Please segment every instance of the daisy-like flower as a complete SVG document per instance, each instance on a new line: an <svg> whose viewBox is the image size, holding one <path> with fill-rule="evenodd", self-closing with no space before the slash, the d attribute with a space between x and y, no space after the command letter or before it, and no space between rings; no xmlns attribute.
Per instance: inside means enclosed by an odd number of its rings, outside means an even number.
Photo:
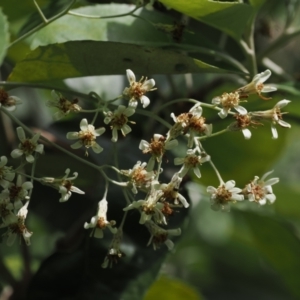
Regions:
<svg viewBox="0 0 300 300"><path fill-rule="evenodd" d="M48 185L58 190L61 195L61 197L58 202L66 202L71 196L73 191L74 192L80 194L85 194L85 192L79 189L73 185L73 180L74 180L78 177L78 173L74 172L72 177L69 177L70 169L66 169L65 174L66 175L61 178L57 179L50 177L44 177L39 180L43 184Z"/></svg>
<svg viewBox="0 0 300 300"><path fill-rule="evenodd" d="M230 207L229 203L231 202L235 203L236 201L240 201L244 200L244 196L240 194L238 194L242 191L240 188L236 188L235 186L235 182L234 180L230 180L225 183L223 183L217 188L210 186L207 187L207 192L212 195L211 196L211 208L216 211L220 210L220 209L224 212L228 212L230 211Z"/></svg>
<svg viewBox="0 0 300 300"><path fill-rule="evenodd" d="M237 91L232 93L224 93L220 96L216 97L212 99L212 103L215 105L221 105L222 107L221 111L218 114L222 119L226 117L232 108L234 108L239 114L243 115L247 114L247 110L243 107L239 105L241 101L240 99L240 95Z"/></svg>
<svg viewBox="0 0 300 300"><path fill-rule="evenodd" d="M248 184L246 186L243 191L249 201L258 203L261 205L265 205L268 200L271 204L275 202L276 198L274 194L271 186L279 182L279 178L273 178L266 180L265 180L267 176L268 176L274 171L270 171L270 172L265 173L259 181L259 176L255 176L253 181L252 181Z"/></svg>
<svg viewBox="0 0 300 300"><path fill-rule="evenodd" d="M16 129L18 137L21 143L19 144L18 149L14 149L11 153L12 158L18 158L24 155L26 160L29 164L34 162L34 158L33 153L36 152L42 154L44 149L44 145L40 144L37 143L38 140L40 136L40 133L35 134L31 139L27 139L25 135L25 133L22 127L19 127Z"/></svg>
<svg viewBox="0 0 300 300"><path fill-rule="evenodd" d="M201 164L210 160L210 156L205 154L201 155L197 155L196 153L196 149L188 149L187 151L187 155L183 158L176 158L174 159L174 163L175 165L179 165L184 164L178 173L178 174L182 179L187 173L190 169L193 169L195 175L199 178L201 177L200 169L198 168L202 165Z"/></svg>
<svg viewBox="0 0 300 300"><path fill-rule="evenodd" d="M166 201L169 203L176 205L180 205L180 204L186 208L189 208L189 204L183 195L182 195L178 192L180 184L183 178L179 176L179 173L175 173L172 178L170 182L167 184L161 184L158 189L162 190L163 194L160 200L161 201Z"/></svg>
<svg viewBox="0 0 300 300"><path fill-rule="evenodd" d="M129 122L134 124L134 122L132 122L128 121L128 117L132 116L134 114L135 110L134 108L130 107L126 107L122 105L120 105L114 112L108 111L110 112L105 112L106 118L105 116L104 123L106 124L110 124L110 126L112 130L112 140L113 142L117 142L118 138L118 130L122 131L123 136L127 136L125 135L132 131L131 130L130 126L126 124Z"/></svg>
<svg viewBox="0 0 300 300"><path fill-rule="evenodd" d="M11 214L10 217L6 219L6 222L0 225L0 228L4 227L8 228L7 232L2 235L6 237L7 237L7 245L9 246L13 245L14 242L17 236L22 236L25 242L29 247L30 243L30 237L31 237L33 233L29 231L28 230L25 225L25 220L27 216L28 211L27 207L28 207L29 202L28 200L22 208L18 211L17 215Z"/></svg>
<svg viewBox="0 0 300 300"><path fill-rule="evenodd" d="M9 184L9 182L13 180L15 176L15 174L12 170L12 167L7 167L6 165L8 160L6 156L1 156L0 161L0 186L4 187L2 188L7 188Z"/></svg>
<svg viewBox="0 0 300 300"><path fill-rule="evenodd" d="M168 250L172 250L174 248L174 244L169 238L169 236L177 236L181 235L181 230L180 228L167 230L160 227L152 221L147 221L145 224L151 235L151 236L147 245L148 247L152 242L154 250L159 249L162 243L163 244L164 243L168 248Z"/></svg>
<svg viewBox="0 0 300 300"><path fill-rule="evenodd" d="M275 125L277 124L283 127L287 128L291 128L291 125L283 120L283 114L286 114L286 112L281 112L281 108L282 108L292 101L290 101L285 99L280 101L272 108L272 109L264 111L260 111L252 112L251 113L252 118L256 120L270 120L271 122L272 139L277 139L278 137L278 133Z"/></svg>
<svg viewBox="0 0 300 300"><path fill-rule="evenodd" d="M12 183L9 183L8 187L1 192L0 196L0 200L10 199L14 206L15 211L16 210L20 209L23 205L22 200L27 199L28 199L28 195L29 191L33 188L33 184L30 181L22 182L22 178L20 174L17 176L16 184Z"/></svg>
<svg viewBox="0 0 300 300"><path fill-rule="evenodd" d="M147 168L148 171L152 171L154 167L155 161L155 160L159 162L160 162L166 150L170 150L178 145L178 141L174 139L169 141L162 135L158 134L154 134L154 137L152 138L150 143L144 140L140 141L139 149L143 151L143 153L147 153L151 154L151 157L148 163Z"/></svg>
<svg viewBox="0 0 300 300"><path fill-rule="evenodd" d="M233 123L228 126L228 130L231 131L242 131L243 134L245 139L250 139L252 134L251 133L251 132L247 127L257 128L254 126L262 125L264 125L254 120L253 119L251 115L251 114L242 115L238 114L236 114L233 116L236 120L237 121Z"/></svg>
<svg viewBox="0 0 300 300"><path fill-rule="evenodd" d="M120 250L121 241L122 241L123 232L121 228L119 228L116 234L114 234L109 250L106 256L102 265L102 268L112 267L113 264L117 264L120 259L126 255Z"/></svg>
<svg viewBox="0 0 300 300"><path fill-rule="evenodd" d="M253 94L257 93L260 98L264 100L268 100L272 98L267 98L260 94L263 93L267 93L272 92L277 90L277 88L273 86L265 85L264 86L264 82L271 76L271 72L268 68L267 70L254 76L254 77L250 83L240 88L236 91L242 97L248 97L249 94Z"/></svg>
<svg viewBox="0 0 300 300"><path fill-rule="evenodd" d="M98 202L98 210L97 215L92 217L90 223L85 222L84 227L86 229L93 228L95 229L91 232L91 236L93 236L97 238L103 238L103 231L106 227L107 228L114 234L116 234L118 230L117 228L113 227L116 223L115 221L107 221L107 215L108 203L106 199L105 198Z"/></svg>
<svg viewBox="0 0 300 300"><path fill-rule="evenodd" d="M205 119L202 115L203 110L200 104L196 104L190 109L188 113L183 113L176 117L172 112L171 116L175 123L169 131L167 135L168 139L173 139L182 134L186 134L190 130L189 144L191 144L190 142L194 137L196 135L205 135L209 136L212 132L212 124L205 124Z"/></svg>
<svg viewBox="0 0 300 300"><path fill-rule="evenodd" d="M72 147L70 148L76 149L80 148L83 146L87 149L91 147L95 153L99 153L103 151L102 147L96 143L96 137L100 136L101 135L105 132L105 128L104 127L97 129L92 125L87 123L87 119L82 119L80 123L80 127L81 131L77 132L71 132L67 133L67 139L76 140L74 139L78 139L80 140L70 146ZM87 151L86 154L87 156Z"/></svg>
<svg viewBox="0 0 300 300"><path fill-rule="evenodd" d="M163 194L163 192L154 188L152 188L151 192L150 192L145 200L134 201L128 206L122 210L127 211L132 209L136 209L140 210L141 214L141 215L139 223L141 224L145 224L145 222L149 221L153 218L155 222L161 224L161 223L166 224L167 224L165 217L162 212L164 205L163 203L158 202L160 198Z"/></svg>
<svg viewBox="0 0 300 300"><path fill-rule="evenodd" d="M126 72L130 87L126 87L123 92L124 96L129 99L129 106L136 108L138 104L138 100L140 100L143 106L143 108L146 108L150 103L150 102L149 98L145 96L146 92L155 90L157 88L154 88L155 84L155 83L154 79L152 79L146 80L148 79L143 77L139 80L141 81L136 82L136 78L134 73L129 69L127 69Z"/></svg>
<svg viewBox="0 0 300 300"><path fill-rule="evenodd" d="M0 107L2 106L9 111L13 111L16 109L16 105L22 104L22 103L21 99L15 96L9 96L7 92L3 89L1 87L0 92Z"/></svg>
<svg viewBox="0 0 300 300"><path fill-rule="evenodd" d="M73 99L75 100L70 101L63 97L61 93L59 93L52 89L51 94L53 100L47 100L46 105L50 107L55 107L59 109L53 116L55 120L58 120L64 117L71 112L77 112L81 111L82 108L76 103L78 103L78 99Z"/></svg>
<svg viewBox="0 0 300 300"><path fill-rule="evenodd" d="M149 189L150 186L155 176L153 171L148 172L146 169L147 165L147 163L142 163L139 161L134 165L133 169L126 170L122 170L122 174L128 177L129 181L132 186L132 191L135 195L136 194L138 193L138 189Z"/></svg>

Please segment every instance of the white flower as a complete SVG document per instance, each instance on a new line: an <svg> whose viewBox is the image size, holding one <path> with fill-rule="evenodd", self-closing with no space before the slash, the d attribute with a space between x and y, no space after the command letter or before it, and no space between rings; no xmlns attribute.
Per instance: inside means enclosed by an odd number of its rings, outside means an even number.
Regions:
<svg viewBox="0 0 300 300"><path fill-rule="evenodd" d="M28 211L27 206L28 208L29 201L27 201L25 205L18 211L17 215L12 214L10 217L6 219L6 222L0 225L0 228L5 227L9 228L5 234L4 232L4 236L7 237L7 245L10 246L13 244L17 236L23 236L25 242L29 247L30 243L30 237L32 236L32 232L28 231L28 230L25 225L25 221Z"/></svg>
<svg viewBox="0 0 300 300"><path fill-rule="evenodd" d="M83 146L87 149L91 147L95 153L99 153L103 151L103 148L95 142L96 138L97 137L101 135L105 132L105 128L103 128L95 129L95 127L87 122L87 119L82 119L80 123L80 127L81 131L77 132L71 132L67 133L67 139L78 139L80 140L70 146L72 147L70 148L77 149Z"/></svg>
<svg viewBox="0 0 300 300"><path fill-rule="evenodd" d="M6 156L1 156L0 161L0 186L4 187L2 188L7 188L9 184L9 182L13 180L15 176L15 173L13 172L11 167L7 167L6 165L8 160Z"/></svg>
<svg viewBox="0 0 300 300"><path fill-rule="evenodd" d="M230 180L225 183L223 183L217 188L210 186L207 187L207 192L212 195L211 196L211 208L216 211L221 210L229 213L230 209L229 203L232 202L240 201L244 200L244 196L240 194L238 194L242 191L240 188L236 188L235 186L235 182L234 180Z"/></svg>
<svg viewBox="0 0 300 300"><path fill-rule="evenodd" d="M166 140L166 138L162 135L158 134L154 134L154 137L152 138L150 143L142 139L139 145L139 149L143 151L144 154L148 153L152 155L148 163L147 168L148 171L152 171L154 167L155 161L155 160L159 162L160 162L166 150L170 150L178 145L178 141L174 139L175 140Z"/></svg>
<svg viewBox="0 0 300 300"><path fill-rule="evenodd" d="M40 144L36 144L40 136L40 133L35 134L31 139L27 139L25 135L25 133L22 127L19 127L16 129L18 137L21 142L18 147L18 149L16 149L11 152L11 157L16 158L20 157L24 155L27 162L29 163L33 163L34 159L33 152L36 152L42 154L44 149L44 145Z"/></svg>
<svg viewBox="0 0 300 300"><path fill-rule="evenodd" d="M7 92L3 89L0 89L0 108L1 106L5 107L5 109L9 111L13 111L16 109L16 105L18 105L22 103L22 102L19 97L13 96L9 96Z"/></svg>
<svg viewBox="0 0 300 300"><path fill-rule="evenodd" d="M66 169L65 174L66 175L61 178L57 179L50 177L44 177L40 179L41 183L52 187L58 190L61 195L61 197L58 202L66 202L71 196L73 191L74 192L80 194L84 194L86 193L74 186L72 181L76 179L78 177L78 173L74 172L72 177L69 177L70 169Z"/></svg>
<svg viewBox="0 0 300 300"><path fill-rule="evenodd" d="M245 115L236 114L233 116L236 120L237 121L233 123L228 126L227 129L230 131L242 131L243 134L245 139L250 139L252 135L250 130L246 127L250 127L256 128L256 126L263 125L263 124L253 120L255 118L253 118L251 113L249 113Z"/></svg>
<svg viewBox="0 0 300 300"><path fill-rule="evenodd" d="M173 112L171 115L175 123L169 131L167 135L168 139L172 139L182 134L186 134L189 130L190 133L188 145L192 148L193 139L195 135L205 135L209 136L212 132L212 124L205 124L205 119L202 115L203 110L200 104L196 104L190 109L188 113L183 113L176 117Z"/></svg>
<svg viewBox="0 0 300 300"><path fill-rule="evenodd" d="M136 78L134 73L129 69L127 69L126 72L130 87L126 87L123 92L124 96L129 99L129 106L136 108L138 104L138 100L140 100L143 106L143 108L146 108L150 103L150 102L149 98L144 95L146 92L155 90L157 88L154 88L155 84L155 83L154 79L151 79L147 80L147 78L142 77L139 82L136 82Z"/></svg>
<svg viewBox="0 0 300 300"><path fill-rule="evenodd" d="M112 133L112 140L113 142L117 142L118 138L118 130L120 130L125 137L130 131L131 133L131 128L126 124L130 121L128 121L128 117L132 116L134 114L135 110L134 108L130 107L126 108L125 106L121 105L113 112L109 111L104 113L106 116L104 120L105 125L106 124L110 124L111 125ZM135 122L130 122L133 123Z"/></svg>
<svg viewBox="0 0 300 300"><path fill-rule="evenodd" d="M173 236L177 236L181 235L181 230L180 228L176 229L171 229L167 230L160 227L158 225L151 221L146 221L145 225L148 229L151 235L151 236L147 245L148 247L152 242L154 250L158 249L163 242L168 248L168 250L172 250L174 246L174 243L168 238L171 234Z"/></svg>
<svg viewBox="0 0 300 300"><path fill-rule="evenodd" d="M239 88L236 92L238 92L239 93L241 97L248 97L249 93L250 94L258 93L259 97L265 100L268 100L272 98L266 98L260 94L263 93L267 93L272 92L277 90L277 88L273 86L264 85L263 83L271 76L271 71L267 69L267 70L254 76L254 77L250 83L243 87Z"/></svg>
<svg viewBox="0 0 300 300"><path fill-rule="evenodd" d="M84 227L86 229L93 228L95 229L91 232L91 236L93 236L97 238L103 238L103 229L108 228L114 234L118 233L117 232L117 228L113 227L116 224L115 221L107 221L107 215L108 203L106 199L105 198L98 202L98 210L97 215L92 217L90 223L85 222Z"/></svg>
<svg viewBox="0 0 300 300"><path fill-rule="evenodd" d="M153 171L148 172L146 169L147 165L147 163L142 163L139 161L134 165L133 169L126 170L122 170L122 174L129 177L129 181L132 186L132 192L135 194L139 193L137 189L147 189L150 187L151 183L154 179L155 175Z"/></svg>
<svg viewBox="0 0 300 300"><path fill-rule="evenodd" d="M28 181L23 183L21 175L18 175L16 182L16 184L13 183L9 183L8 187L1 192L0 196L0 200L3 199L10 199L10 200L14 205L14 209L18 209L23 206L22 200L27 199L28 199L28 191L32 189L33 188L33 184L32 183Z"/></svg>
<svg viewBox="0 0 300 300"><path fill-rule="evenodd" d="M170 182L167 184L162 184L158 186L158 189L162 190L163 194L161 198L162 201L166 201L172 203L170 204L178 205L181 203L185 208L189 208L189 204L183 195L182 195L178 192L180 184L183 178L179 176L179 173L175 173L172 178Z"/></svg>
<svg viewBox="0 0 300 300"><path fill-rule="evenodd" d="M141 215L139 223L141 224L145 224L145 222L149 221L153 218L156 223L160 223L167 224L164 214L162 212L163 207L164 207L163 203L159 202L158 201L162 195L164 193L160 190L157 190L153 187L151 191L145 200L133 201L130 205L122 210L127 211L133 209L139 209L141 213Z"/></svg>
<svg viewBox="0 0 300 300"><path fill-rule="evenodd" d="M68 114L72 111L74 112L78 112L82 109L81 108L77 103L78 103L78 99L74 99L73 101L70 101L63 97L61 93L59 93L54 90L51 91L51 95L53 98L53 100L47 100L46 105L50 107L55 107L59 109L53 116L55 120L58 120L62 118Z"/></svg>
<svg viewBox="0 0 300 300"><path fill-rule="evenodd" d="M285 99L280 101L272 108L272 109L264 111L260 111L252 112L251 115L253 119L260 120L270 120L271 122L272 139L277 139L278 137L278 133L275 125L277 124L283 127L287 128L291 128L291 125L283 120L283 114L286 114L282 112L281 111L281 107L282 108L292 101L290 101Z"/></svg>
<svg viewBox="0 0 300 300"><path fill-rule="evenodd" d="M249 201L258 203L261 205L265 205L268 200L271 204L275 202L276 198L274 194L271 186L279 182L279 178L272 178L265 181L265 178L273 172L274 171L270 171L270 172L265 173L261 179L259 181L259 177L255 176L253 181L246 185L244 191L246 194Z"/></svg>
<svg viewBox="0 0 300 300"><path fill-rule="evenodd" d="M224 93L220 96L216 97L212 99L212 103L216 105L221 105L222 107L221 111L218 114L222 119L226 117L232 108L233 108L239 113L242 115L247 114L247 110L243 107L239 105L240 103L240 96L238 92L235 92L231 93Z"/></svg>
<svg viewBox="0 0 300 300"><path fill-rule="evenodd" d="M201 177L200 169L198 168L202 165L201 164L209 160L210 160L210 156L205 154L202 155L204 156L198 155L196 155L196 149L188 149L187 151L187 155L183 158L176 158L174 159L174 163L175 165L179 165L184 164L178 173L179 177L184 177L190 169L193 169L195 175L199 178Z"/></svg>
<svg viewBox="0 0 300 300"><path fill-rule="evenodd" d="M106 256L102 265L101 264L102 268L112 267L113 263L117 264L119 260L125 255L120 249L122 238L123 235L122 228L119 228L116 234L114 234L109 250Z"/></svg>

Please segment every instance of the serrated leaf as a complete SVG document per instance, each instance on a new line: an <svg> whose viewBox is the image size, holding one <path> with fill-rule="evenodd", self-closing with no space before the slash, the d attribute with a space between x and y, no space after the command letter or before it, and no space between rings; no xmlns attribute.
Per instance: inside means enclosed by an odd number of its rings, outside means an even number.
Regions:
<svg viewBox="0 0 300 300"><path fill-rule="evenodd" d="M9 28L6 16L3 13L1 7L0 8L0 66L6 54L7 48L9 44L9 37L8 28Z"/></svg>
<svg viewBox="0 0 300 300"><path fill-rule="evenodd" d="M126 69L132 69L135 73L146 74L169 74L192 73L206 72L217 73L222 73L229 72L203 62L170 50L164 50L160 48L145 47L129 44L110 42L80 41L62 43L39 47L30 53L25 60L18 63L9 77L8 81L20 81L35 82L52 80L86 76L101 75L124 74Z"/></svg>
<svg viewBox="0 0 300 300"><path fill-rule="evenodd" d="M239 40L241 37L246 27L254 12L254 10L251 6L244 4L236 2L225 2L202 0L160 0L163 4L193 18L205 23L222 31L233 37L234 39Z"/></svg>

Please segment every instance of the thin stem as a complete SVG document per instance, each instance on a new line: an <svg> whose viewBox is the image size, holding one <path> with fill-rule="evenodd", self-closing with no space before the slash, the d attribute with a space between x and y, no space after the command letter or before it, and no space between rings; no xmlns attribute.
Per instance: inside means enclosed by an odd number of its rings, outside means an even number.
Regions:
<svg viewBox="0 0 300 300"><path fill-rule="evenodd" d="M197 137L198 140L201 141L199 140L204 140L208 138L214 137L225 133L230 131L228 130L230 129L226 128L222 130L211 134L211 135L208 136L204 135L206 136Z"/></svg>
<svg viewBox="0 0 300 300"><path fill-rule="evenodd" d="M216 174L219 180L220 184L220 185L224 184L224 182L219 172L211 159L208 160L208 161ZM199 140L195 139L195 144L196 142L199 147L200 148L206 153L207 153L202 145Z"/></svg>
<svg viewBox="0 0 300 300"><path fill-rule="evenodd" d="M70 4L62 11L55 16L47 20L47 23L43 23L37 26L23 35L12 42L8 47L9 48L16 44L17 43L25 39L29 36L41 29L45 27L47 25L64 15L65 15L76 1L77 0L72 0Z"/></svg>
<svg viewBox="0 0 300 300"><path fill-rule="evenodd" d="M38 11L38 12L43 20L43 21L46 25L48 22L47 18L45 16L37 3L36 0L33 0L34 4L36 7Z"/></svg>
<svg viewBox="0 0 300 300"><path fill-rule="evenodd" d="M130 11L126 13L116 15L104 16L95 16L89 15L78 13L72 11L68 11L67 14L78 17L88 18L93 19L102 19L115 18L127 16L133 15L134 12L140 8L141 8L141 6L137 6L137 7Z"/></svg>
<svg viewBox="0 0 300 300"><path fill-rule="evenodd" d="M48 142L48 143L62 152L86 165L87 165L99 171L105 179L114 184L119 186L126 187L128 183L120 183L109 178L102 169L98 166L80 157L52 142L43 136L41 135L39 139ZM4 108L0 106L0 110L1 110L7 115L15 122L22 127L27 132L32 135L34 135L34 133L24 124L17 118L9 112Z"/></svg>
<svg viewBox="0 0 300 300"><path fill-rule="evenodd" d="M35 153L34 158L34 159L31 170L31 182L33 185L34 176L36 165L36 161L37 153ZM30 189L29 193L28 197L29 195L29 199L30 199L33 191L33 189Z"/></svg>
<svg viewBox="0 0 300 300"><path fill-rule="evenodd" d="M120 224L119 227L120 228L122 229L126 219L128 211L125 211ZM129 205L130 204L130 200L129 199L125 199L129 201Z"/></svg>

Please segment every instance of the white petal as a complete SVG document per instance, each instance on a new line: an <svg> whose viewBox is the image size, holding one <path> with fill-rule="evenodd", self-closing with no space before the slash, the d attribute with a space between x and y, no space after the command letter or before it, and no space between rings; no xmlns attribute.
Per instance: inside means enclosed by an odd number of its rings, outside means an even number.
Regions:
<svg viewBox="0 0 300 300"><path fill-rule="evenodd" d="M207 189L207 193L212 194L216 193L217 189L216 188L212 186L208 186Z"/></svg>
<svg viewBox="0 0 300 300"><path fill-rule="evenodd" d="M22 142L26 139L25 133L22 127L19 127L16 129L19 140Z"/></svg>
<svg viewBox="0 0 300 300"><path fill-rule="evenodd" d="M33 163L34 161L34 156L30 154L28 155L26 155L26 161L29 163Z"/></svg>
<svg viewBox="0 0 300 300"><path fill-rule="evenodd" d="M155 85L155 83L154 79L150 79L146 81L145 81L142 86L142 89L143 87L146 91L150 91Z"/></svg>
<svg viewBox="0 0 300 300"><path fill-rule="evenodd" d="M143 106L143 108L146 108L150 103L150 99L146 96L144 95L140 97L141 102Z"/></svg>
<svg viewBox="0 0 300 300"><path fill-rule="evenodd" d="M131 107L129 107L125 109L123 113L128 117L132 116L135 112L135 109Z"/></svg>
<svg viewBox="0 0 300 300"><path fill-rule="evenodd" d="M103 150L103 149L99 144L95 143L92 145L92 147L93 151L98 154L99 152L100 154Z"/></svg>
<svg viewBox="0 0 300 300"><path fill-rule="evenodd" d="M130 84L136 81L136 78L134 73L129 69L127 69L126 72L127 77Z"/></svg>
<svg viewBox="0 0 300 300"><path fill-rule="evenodd" d="M244 115L248 114L247 113L247 111L244 107L237 105L239 106L236 106L234 107L236 111L240 112L239 113L239 114Z"/></svg>
<svg viewBox="0 0 300 300"><path fill-rule="evenodd" d="M260 205L265 205L267 201L266 202L266 198L262 198L264 199L260 199L259 202Z"/></svg>
<svg viewBox="0 0 300 300"><path fill-rule="evenodd" d="M175 158L174 161L174 165L180 165L184 163L185 159L186 158Z"/></svg>
<svg viewBox="0 0 300 300"><path fill-rule="evenodd" d="M275 91L278 89L276 87L267 85L264 85L263 90L262 88L261 92L266 93Z"/></svg>
<svg viewBox="0 0 300 300"><path fill-rule="evenodd" d="M202 178L201 177L200 169L198 167L194 167L193 170L195 174L198 178Z"/></svg>
<svg viewBox="0 0 300 300"><path fill-rule="evenodd" d="M139 149L141 150L145 150L149 149L149 145L150 145L147 141L143 140L142 139L139 145Z"/></svg>
<svg viewBox="0 0 300 300"><path fill-rule="evenodd" d="M245 139L250 139L252 135L250 130L246 128L244 129L242 129L242 133L243 133Z"/></svg>
<svg viewBox="0 0 300 300"><path fill-rule="evenodd" d="M239 194L232 194L232 200L240 201L244 200L244 196Z"/></svg>
<svg viewBox="0 0 300 300"><path fill-rule="evenodd" d="M284 121L279 119L278 122L279 125L286 128L291 128L291 125L288 123Z"/></svg>
<svg viewBox="0 0 300 300"><path fill-rule="evenodd" d="M266 81L271 75L271 72L268 68L267 70L254 76L253 80L252 80L255 84L260 83L262 83Z"/></svg>
<svg viewBox="0 0 300 300"><path fill-rule="evenodd" d="M118 132L117 128L114 127L112 131L112 137L111 141L113 142L117 142L118 138Z"/></svg>
<svg viewBox="0 0 300 300"><path fill-rule="evenodd" d="M189 207L189 204L185 198L186 197L184 197L180 194L178 194L178 199L186 209L187 208Z"/></svg>
<svg viewBox="0 0 300 300"><path fill-rule="evenodd" d="M1 168L6 165L8 160L6 156L2 156L0 159L0 168Z"/></svg>
<svg viewBox="0 0 300 300"><path fill-rule="evenodd" d="M73 185L70 189L71 191L79 194L85 194L85 192L74 186Z"/></svg>
<svg viewBox="0 0 300 300"><path fill-rule="evenodd" d="M97 238L103 238L103 230L99 228L96 228L94 233L94 237Z"/></svg>
<svg viewBox="0 0 300 300"><path fill-rule="evenodd" d="M70 146L72 149L78 149L82 147L83 145L81 141L82 140L78 141Z"/></svg>
<svg viewBox="0 0 300 300"><path fill-rule="evenodd" d="M165 244L168 248L169 252L170 251L174 248L174 243L169 239L168 239L164 242Z"/></svg>
<svg viewBox="0 0 300 300"><path fill-rule="evenodd" d="M227 117L228 113L228 111L224 109L223 109L218 113L219 117L223 119Z"/></svg>
<svg viewBox="0 0 300 300"><path fill-rule="evenodd" d="M271 204L275 202L276 198L277 197L273 194L270 194L266 195L266 198Z"/></svg>
<svg viewBox="0 0 300 300"><path fill-rule="evenodd" d="M121 129L122 133L124 136L128 134L128 133L132 131L132 129L126 124L124 124Z"/></svg>
<svg viewBox="0 0 300 300"><path fill-rule="evenodd" d="M102 128L99 128L95 130L96 135L98 136L102 135L105 131L106 130L103 126Z"/></svg>
<svg viewBox="0 0 300 300"><path fill-rule="evenodd" d="M272 136L273 139L277 139L278 137L278 133L276 128L274 124L271 124L271 128Z"/></svg>
<svg viewBox="0 0 300 300"><path fill-rule="evenodd" d="M88 129L88 125L87 118L86 120L85 118L81 120L80 125L80 129L83 131L87 131Z"/></svg>
<svg viewBox="0 0 300 300"><path fill-rule="evenodd" d="M66 136L68 140L69 139L73 140L74 139L78 139L79 137L78 136L78 132L68 132Z"/></svg>
<svg viewBox="0 0 300 300"><path fill-rule="evenodd" d="M41 154L43 153L44 149L44 145L40 144L36 146L35 151Z"/></svg>
<svg viewBox="0 0 300 300"><path fill-rule="evenodd" d="M205 134L208 136L210 136L212 134L213 126L212 124L206 124L205 130Z"/></svg>
<svg viewBox="0 0 300 300"><path fill-rule="evenodd" d="M265 182L265 186L270 186L275 184L279 182L279 178L272 178L270 179Z"/></svg>
<svg viewBox="0 0 300 300"><path fill-rule="evenodd" d="M22 188L26 190L29 190L33 188L33 183L29 181L27 181L22 184Z"/></svg>
<svg viewBox="0 0 300 300"><path fill-rule="evenodd" d="M228 190L234 188L235 184L235 181L233 180L229 180L231 181L227 181L225 184L225 188Z"/></svg>
<svg viewBox="0 0 300 300"><path fill-rule="evenodd" d="M292 101L284 99L280 101L274 106L277 107L282 108L291 102Z"/></svg>
<svg viewBox="0 0 300 300"><path fill-rule="evenodd" d="M166 143L165 144L165 149L168 150L172 149L177 146L178 146L178 142L175 138L174 140L169 141Z"/></svg>
<svg viewBox="0 0 300 300"><path fill-rule="evenodd" d="M16 149L12 151L11 154L12 158L17 158L23 155L23 151L19 149Z"/></svg>
<svg viewBox="0 0 300 300"><path fill-rule="evenodd" d="M213 104L217 105L221 103L221 98L220 97L216 97L212 99L212 104Z"/></svg>
<svg viewBox="0 0 300 300"><path fill-rule="evenodd" d="M38 140L39 139L41 134L39 133L35 134L31 139L31 143L36 144Z"/></svg>

